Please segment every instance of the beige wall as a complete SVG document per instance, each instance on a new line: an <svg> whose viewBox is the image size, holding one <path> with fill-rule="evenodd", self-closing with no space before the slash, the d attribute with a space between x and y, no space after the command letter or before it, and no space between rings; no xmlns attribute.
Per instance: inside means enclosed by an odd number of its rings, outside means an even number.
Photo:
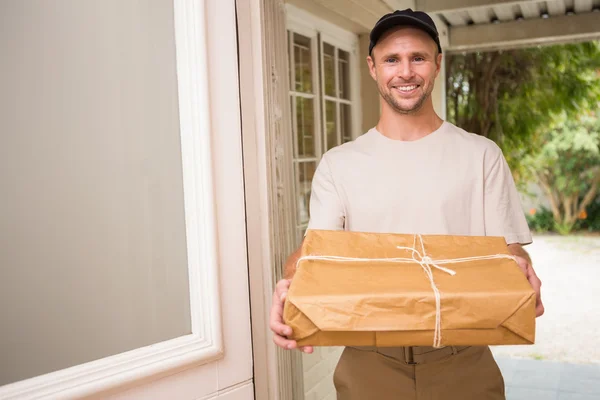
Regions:
<svg viewBox="0 0 600 400"><path fill-rule="evenodd" d="M445 62L442 62L442 67L440 72L435 82L434 88L432 94L431 94L433 102L434 109L439 116L444 120L446 116L446 106L445 93L446 95L445 86Z"/></svg>
<svg viewBox="0 0 600 400"><path fill-rule="evenodd" d="M378 122L380 114L380 106L379 93L375 82L369 72L368 64L366 60L369 55L368 49L370 41L369 34L361 34L359 37L359 56L361 83L362 120L362 131L365 132L374 127Z"/></svg>
<svg viewBox="0 0 600 400"><path fill-rule="evenodd" d="M0 355L0 385L190 333L189 303L178 113L172 0L133 1L3 0L0 6L2 69L0 75L0 135L0 184L3 189L0 212Z"/></svg>
<svg viewBox="0 0 600 400"><path fill-rule="evenodd" d="M432 95L434 108L435 110L442 119L446 119L446 80L445 57L447 57L447 49L449 45L449 36L446 24L438 17L434 15L432 18L438 30L440 42L443 53L442 68L437 78Z"/></svg>

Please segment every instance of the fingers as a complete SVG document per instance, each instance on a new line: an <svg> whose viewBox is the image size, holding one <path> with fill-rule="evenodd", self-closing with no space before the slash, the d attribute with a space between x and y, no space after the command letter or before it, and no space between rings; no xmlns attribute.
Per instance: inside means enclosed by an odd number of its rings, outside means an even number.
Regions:
<svg viewBox="0 0 600 400"><path fill-rule="evenodd" d="M545 310L545 308L541 300L541 298L538 303L536 305L536 318L541 316L544 314Z"/></svg>
<svg viewBox="0 0 600 400"><path fill-rule="evenodd" d="M292 349L297 347L296 341L286 338L292 334L292 329L288 326L284 324L283 317L283 309L285 297L290 285L290 280L282 279L277 283L275 291L273 295L270 316L270 328L274 334L273 339L274 343L278 346L285 349Z"/></svg>
<svg viewBox="0 0 600 400"><path fill-rule="evenodd" d="M283 349L289 350L293 349L297 347L297 345L296 341L287 339L286 337L281 336L277 334L273 334L273 340L276 345Z"/></svg>
<svg viewBox="0 0 600 400"><path fill-rule="evenodd" d="M541 297L541 289L542 283L535 271L529 262L525 259L521 257L517 256L515 258L519 267L525 275L532 288L536 294L536 307L535 312L536 314L536 318L541 316L544 314L545 310Z"/></svg>
<svg viewBox="0 0 600 400"><path fill-rule="evenodd" d="M539 317L543 315L545 311L545 308L542 301L541 294L541 289L542 283L532 266L528 264L527 274L527 278L530 284L536 293L536 317Z"/></svg>
<svg viewBox="0 0 600 400"><path fill-rule="evenodd" d="M273 332L278 335L286 337L290 336L292 333L292 328L284 324L280 317L281 316L274 315L272 310L271 314L270 327Z"/></svg>
<svg viewBox="0 0 600 400"><path fill-rule="evenodd" d="M287 279L281 279L281 280L277 282L275 292L280 296L288 291L289 287L291 283L291 280Z"/></svg>
<svg viewBox="0 0 600 400"><path fill-rule="evenodd" d="M307 354L309 354L313 353L314 350L312 346L302 346L304 347L300 347L299 350Z"/></svg>

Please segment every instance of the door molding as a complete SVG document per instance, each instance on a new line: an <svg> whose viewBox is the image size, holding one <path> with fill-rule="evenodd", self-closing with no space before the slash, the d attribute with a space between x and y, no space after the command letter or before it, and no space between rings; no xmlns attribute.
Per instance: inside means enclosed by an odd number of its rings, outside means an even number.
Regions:
<svg viewBox="0 0 600 400"><path fill-rule="evenodd" d="M269 316L273 290L276 282L283 277L283 267L287 258L294 250L296 207L293 195L294 191L292 161L291 113L289 95L289 77L287 55L286 9L283 0L236 0L240 62L240 89L248 238L253 351L255 378L255 397L262 400L296 400L304 398L301 353L281 350L274 345L269 327Z"/></svg>
<svg viewBox="0 0 600 400"><path fill-rule="evenodd" d="M155 379L178 372L184 369L218 360L223 357L223 335L220 306L215 199L211 150L211 116L209 104L208 55L206 41L207 27L206 0L174 0L175 33L182 161L191 319L191 334L14 383L0 387L0 399L47 398L58 399L91 396L123 389L150 378Z"/></svg>

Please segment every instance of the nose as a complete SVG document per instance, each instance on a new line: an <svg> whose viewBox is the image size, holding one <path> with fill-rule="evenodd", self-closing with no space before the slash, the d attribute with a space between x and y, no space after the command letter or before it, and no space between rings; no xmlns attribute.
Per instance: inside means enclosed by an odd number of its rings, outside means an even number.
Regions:
<svg viewBox="0 0 600 400"><path fill-rule="evenodd" d="M405 80L409 80L413 77L414 73L411 63L409 60L403 60L402 62L398 63L398 67L397 76L402 79Z"/></svg>

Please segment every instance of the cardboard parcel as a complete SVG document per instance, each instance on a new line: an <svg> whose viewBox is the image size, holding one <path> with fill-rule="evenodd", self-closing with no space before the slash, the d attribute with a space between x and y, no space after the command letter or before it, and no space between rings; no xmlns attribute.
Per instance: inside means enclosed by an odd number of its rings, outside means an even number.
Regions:
<svg viewBox="0 0 600 400"><path fill-rule="evenodd" d="M293 329L292 338L301 346L423 346L533 344L535 336L535 311L536 295L519 267L508 251L504 237L387 234L338 231L309 230L304 240L300 259L284 305L284 322Z"/></svg>

